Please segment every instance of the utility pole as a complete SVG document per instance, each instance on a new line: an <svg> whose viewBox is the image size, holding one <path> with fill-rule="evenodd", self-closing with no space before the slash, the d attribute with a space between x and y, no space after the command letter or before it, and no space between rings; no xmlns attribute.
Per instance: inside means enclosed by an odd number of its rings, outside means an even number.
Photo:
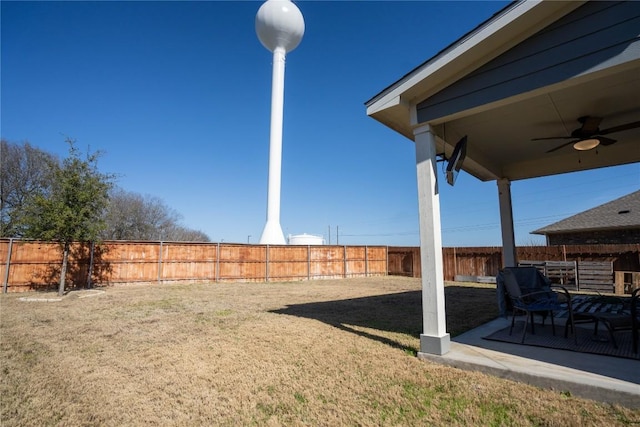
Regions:
<svg viewBox="0 0 640 427"><path fill-rule="evenodd" d="M331 227L329 224L328 229L328 245L331 245Z"/></svg>
<svg viewBox="0 0 640 427"><path fill-rule="evenodd" d="M339 226L336 226L336 244L339 245Z"/></svg>

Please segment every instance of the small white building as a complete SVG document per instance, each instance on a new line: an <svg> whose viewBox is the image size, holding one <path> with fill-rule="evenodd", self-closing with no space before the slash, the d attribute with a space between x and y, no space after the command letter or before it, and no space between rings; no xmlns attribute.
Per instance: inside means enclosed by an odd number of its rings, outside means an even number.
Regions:
<svg viewBox="0 0 640 427"><path fill-rule="evenodd" d="M325 245L325 240L323 236L314 235L303 233L304 234L293 235L289 235L287 240L289 245Z"/></svg>

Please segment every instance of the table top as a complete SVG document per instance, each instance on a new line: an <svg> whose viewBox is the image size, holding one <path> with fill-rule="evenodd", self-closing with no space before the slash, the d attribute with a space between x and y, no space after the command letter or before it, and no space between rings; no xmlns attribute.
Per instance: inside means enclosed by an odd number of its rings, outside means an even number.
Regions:
<svg viewBox="0 0 640 427"><path fill-rule="evenodd" d="M616 315L623 314L625 310L625 300L629 298L608 296L584 296L580 295L572 298L572 307L574 313L591 315L596 314L607 314Z"/></svg>

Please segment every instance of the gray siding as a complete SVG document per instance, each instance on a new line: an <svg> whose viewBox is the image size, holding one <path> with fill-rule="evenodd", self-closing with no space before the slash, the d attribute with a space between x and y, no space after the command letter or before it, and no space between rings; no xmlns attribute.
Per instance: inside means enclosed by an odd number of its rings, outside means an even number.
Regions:
<svg viewBox="0 0 640 427"><path fill-rule="evenodd" d="M539 32L514 48L486 64L474 72L428 99L418 104L418 122L424 122L560 82L577 76L620 64L640 58L640 1L622 2L589 2Z"/></svg>

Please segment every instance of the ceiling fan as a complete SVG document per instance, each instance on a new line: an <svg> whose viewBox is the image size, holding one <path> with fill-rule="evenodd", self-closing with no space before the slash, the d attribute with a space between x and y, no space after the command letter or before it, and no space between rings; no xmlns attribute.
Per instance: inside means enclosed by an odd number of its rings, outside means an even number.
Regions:
<svg viewBox="0 0 640 427"><path fill-rule="evenodd" d="M584 116L577 119L583 125L572 131L570 136L562 136L538 138L531 139L532 141L562 139L568 139L572 140L549 150L545 153L550 153L560 149L568 145L573 144L574 149L581 151L589 150L601 145L606 146L614 144L616 140L603 136L613 133L640 127L640 121L633 122L601 130L598 128L603 119L599 117L588 116Z"/></svg>

